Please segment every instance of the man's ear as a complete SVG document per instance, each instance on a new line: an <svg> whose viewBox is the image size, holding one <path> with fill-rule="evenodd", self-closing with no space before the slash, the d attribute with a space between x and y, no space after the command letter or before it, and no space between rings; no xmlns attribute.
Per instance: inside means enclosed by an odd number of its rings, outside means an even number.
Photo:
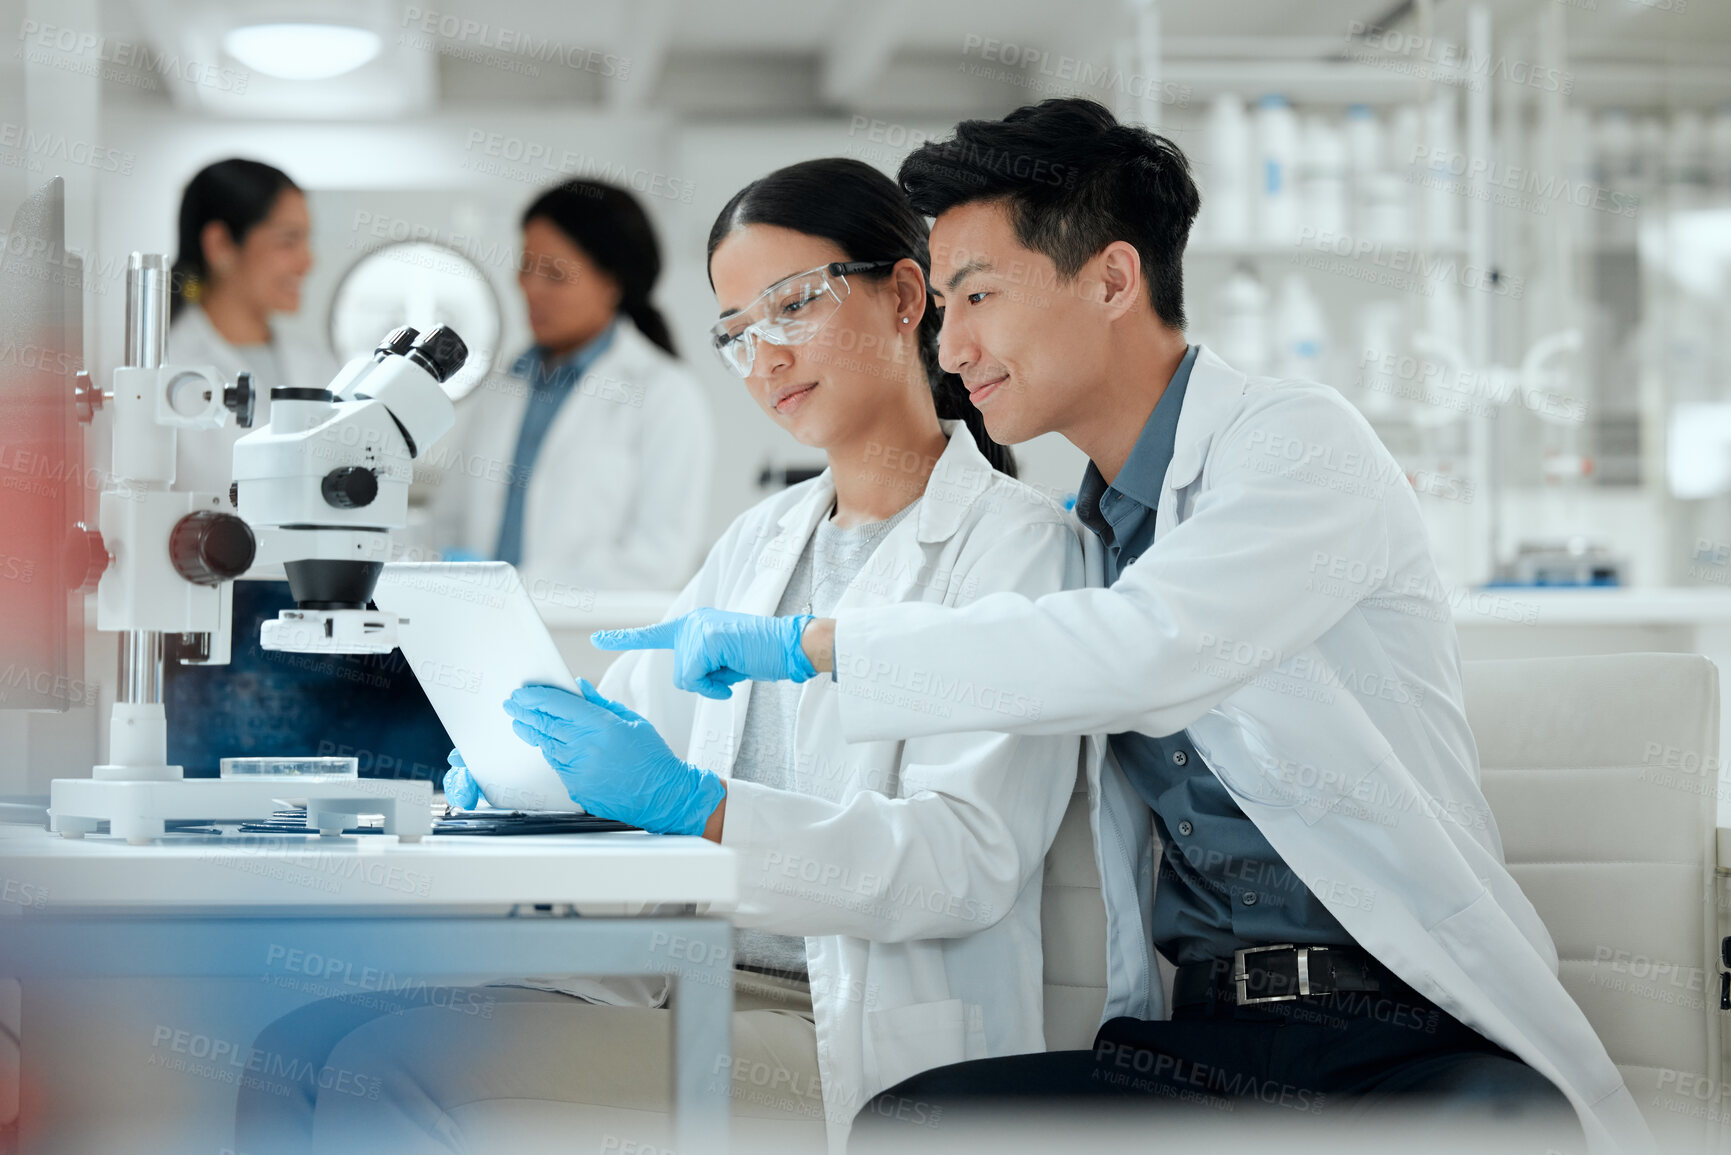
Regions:
<svg viewBox="0 0 1731 1155"><path fill-rule="evenodd" d="M1110 243L1089 262L1095 266L1096 282L1099 286L1099 299L1113 319L1145 306L1146 294L1139 251L1128 242L1120 240Z"/></svg>

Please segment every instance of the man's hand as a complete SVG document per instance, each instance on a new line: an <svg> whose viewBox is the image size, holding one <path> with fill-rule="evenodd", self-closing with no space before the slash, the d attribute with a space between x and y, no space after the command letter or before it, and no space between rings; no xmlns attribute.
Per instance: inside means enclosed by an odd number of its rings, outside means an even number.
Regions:
<svg viewBox="0 0 1731 1155"><path fill-rule="evenodd" d="M804 656L817 673L833 672L835 668L834 643L836 626L835 619L813 619L802 632L801 645Z"/></svg>
<svg viewBox="0 0 1731 1155"><path fill-rule="evenodd" d="M515 691L504 705L519 738L539 747L572 798L588 812L628 823L655 833L701 835L725 796L725 785L717 775L684 762L673 754L651 723L624 706L601 696L587 681L579 681L580 695L551 686L528 686Z"/></svg>
<svg viewBox="0 0 1731 1155"><path fill-rule="evenodd" d="M733 684L743 680L804 682L817 672L801 645L801 635L812 616L764 617L700 607L684 616L644 628L600 631L591 636L594 646L603 650L672 649L675 660L675 682L678 687L720 700L731 696Z"/></svg>

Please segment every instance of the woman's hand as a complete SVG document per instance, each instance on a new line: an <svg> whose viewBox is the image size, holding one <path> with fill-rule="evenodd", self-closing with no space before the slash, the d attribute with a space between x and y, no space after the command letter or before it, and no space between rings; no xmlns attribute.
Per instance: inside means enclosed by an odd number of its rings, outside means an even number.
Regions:
<svg viewBox="0 0 1731 1155"><path fill-rule="evenodd" d="M450 805L460 810L474 810L482 797L479 787L474 781L460 753L453 747L448 756L449 769L443 779L443 790Z"/></svg>
<svg viewBox="0 0 1731 1155"><path fill-rule="evenodd" d="M514 692L504 705L518 737L540 748L573 800L590 813L622 821L655 833L702 835L710 817L726 795L720 777L677 758L651 724L625 706L601 696L588 682L579 680L580 695L551 686L528 686Z"/></svg>

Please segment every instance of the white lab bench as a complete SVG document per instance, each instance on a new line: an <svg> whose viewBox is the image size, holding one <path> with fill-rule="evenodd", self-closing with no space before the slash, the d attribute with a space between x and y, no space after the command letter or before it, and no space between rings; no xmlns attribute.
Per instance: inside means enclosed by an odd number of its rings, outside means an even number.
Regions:
<svg viewBox="0 0 1731 1155"><path fill-rule="evenodd" d="M23 982L23 1082L32 1085L31 983L128 977L220 980L268 978L281 964L286 941L305 956L344 961L347 972L468 982L557 973L666 974L675 981L673 1086L679 1151L725 1152L730 1081L713 1077L729 1060L732 1004L731 909L738 903L734 853L700 838L620 833L530 837L432 836L415 845L390 836L174 836L140 847L107 836L68 840L34 827L0 825L0 976ZM532 917L536 905L572 910L573 917Z"/></svg>

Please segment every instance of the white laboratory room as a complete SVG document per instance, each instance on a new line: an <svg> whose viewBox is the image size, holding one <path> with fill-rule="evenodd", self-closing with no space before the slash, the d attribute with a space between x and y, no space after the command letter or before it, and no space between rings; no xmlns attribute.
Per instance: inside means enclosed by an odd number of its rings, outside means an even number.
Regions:
<svg viewBox="0 0 1731 1155"><path fill-rule="evenodd" d="M0 1155L913 1155L1200 1151L1212 1155L1731 1155L1731 452L1731 0L0 0Z"/></svg>

